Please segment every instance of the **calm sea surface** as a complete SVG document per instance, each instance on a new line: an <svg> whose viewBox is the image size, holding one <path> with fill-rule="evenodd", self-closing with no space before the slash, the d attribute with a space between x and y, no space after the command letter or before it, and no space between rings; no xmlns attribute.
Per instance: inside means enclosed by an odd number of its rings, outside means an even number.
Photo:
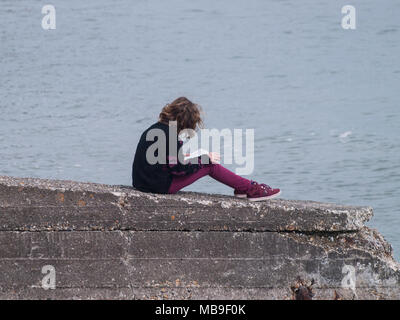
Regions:
<svg viewBox="0 0 400 320"><path fill-rule="evenodd" d="M57 30L46 31L41 28L41 8L48 2L28 0L0 0L0 175L29 176L129 185L131 181L131 164L139 134L155 121L162 105L183 94L204 107L206 126L210 128L255 128L255 170L251 178L283 189L283 198L308 199L375 207L375 215L369 225L378 229L393 246L398 260L400 255L400 1L353 0L351 4L357 8L357 30L342 30L341 25L341 7L349 3L341 1L250 0L202 1L172 0L166 1L122 0L50 1L57 9ZM228 194L232 191L208 178L187 189Z"/></svg>

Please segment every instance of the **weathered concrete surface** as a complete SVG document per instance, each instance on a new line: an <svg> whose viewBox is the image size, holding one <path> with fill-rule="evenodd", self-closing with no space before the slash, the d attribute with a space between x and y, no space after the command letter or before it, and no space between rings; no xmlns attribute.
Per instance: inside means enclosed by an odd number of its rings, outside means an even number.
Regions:
<svg viewBox="0 0 400 320"><path fill-rule="evenodd" d="M379 233L363 225L372 215L372 208L342 206L312 202L277 200L256 204L230 197L190 193L171 195L146 194L124 187L62 181L0 177L0 298L5 299L246 299L291 299L299 296L303 287L310 287L314 299L400 299L400 266L393 260L390 246ZM56 271L56 290L44 290L41 286L43 275L41 271L44 265L53 265ZM343 288L342 283L346 273L342 273L344 265L355 269L355 290Z"/></svg>
<svg viewBox="0 0 400 320"><path fill-rule="evenodd" d="M18 179L0 176L0 207L2 211L0 218L0 230L7 231L13 230L28 231L95 230L179 230L218 231L222 230L237 231L346 231L358 230L372 216L372 207L357 207L327 204L309 201L277 200L255 203L230 197L195 193L183 193L176 195L158 195L140 192L127 187L123 187L65 181L58 181L34 179Z"/></svg>

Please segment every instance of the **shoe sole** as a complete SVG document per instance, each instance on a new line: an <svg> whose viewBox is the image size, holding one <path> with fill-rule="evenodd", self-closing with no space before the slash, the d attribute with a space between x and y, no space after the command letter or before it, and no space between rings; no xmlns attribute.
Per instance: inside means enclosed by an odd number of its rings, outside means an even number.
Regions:
<svg viewBox="0 0 400 320"><path fill-rule="evenodd" d="M278 193L268 196L264 197L254 198L248 198L249 201L254 202L259 201L268 200L278 197L281 193L281 191L278 192Z"/></svg>
<svg viewBox="0 0 400 320"><path fill-rule="evenodd" d="M247 194L238 194L234 195L235 197L240 198L247 198Z"/></svg>

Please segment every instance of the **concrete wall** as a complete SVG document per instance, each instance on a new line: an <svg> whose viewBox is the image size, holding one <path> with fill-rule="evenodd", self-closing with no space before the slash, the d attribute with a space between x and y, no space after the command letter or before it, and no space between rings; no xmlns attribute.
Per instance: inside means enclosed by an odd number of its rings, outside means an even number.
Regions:
<svg viewBox="0 0 400 320"><path fill-rule="evenodd" d="M77 182L0 177L0 298L5 299L263 299L400 299L400 266L393 260L390 246L379 233L363 225L373 215L370 207L354 207L303 201L273 200L267 202L253 203L232 197L190 193L180 193L176 195L160 195L141 193L130 188ZM42 285L42 268L47 265L55 267L55 289L44 289ZM355 273L354 291L351 283L353 269Z"/></svg>

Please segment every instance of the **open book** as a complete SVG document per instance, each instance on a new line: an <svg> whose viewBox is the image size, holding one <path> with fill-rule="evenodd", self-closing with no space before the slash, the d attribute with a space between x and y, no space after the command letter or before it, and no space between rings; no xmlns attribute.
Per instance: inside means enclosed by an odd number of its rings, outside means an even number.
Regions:
<svg viewBox="0 0 400 320"><path fill-rule="evenodd" d="M193 152L188 155L185 156L184 159L186 161L191 159L201 157L199 156L207 155L208 157L209 151L204 149L203 149L199 149Z"/></svg>

